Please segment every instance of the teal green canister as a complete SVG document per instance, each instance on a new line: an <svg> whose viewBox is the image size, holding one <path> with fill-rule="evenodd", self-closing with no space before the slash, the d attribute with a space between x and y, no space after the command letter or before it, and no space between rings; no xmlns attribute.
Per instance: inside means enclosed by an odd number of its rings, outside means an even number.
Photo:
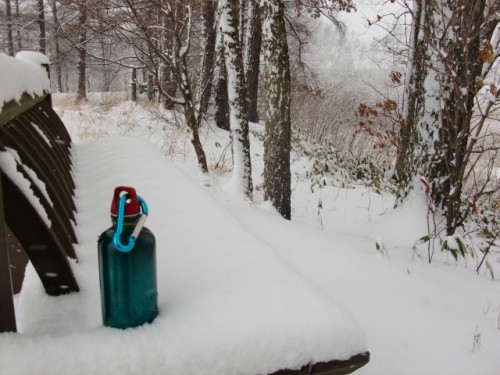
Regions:
<svg viewBox="0 0 500 375"><path fill-rule="evenodd" d="M123 186L115 188L111 209L112 227L103 232L98 240L98 251L102 317L104 326L122 329L139 326L145 323L151 323L158 314L157 297L156 252L154 235L150 230L143 226L148 213L148 208L146 203L136 192L134 188Z"/></svg>

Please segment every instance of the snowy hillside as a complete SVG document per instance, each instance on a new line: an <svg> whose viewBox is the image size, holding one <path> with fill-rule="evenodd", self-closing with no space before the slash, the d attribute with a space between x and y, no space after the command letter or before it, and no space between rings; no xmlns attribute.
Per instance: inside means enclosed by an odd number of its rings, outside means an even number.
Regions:
<svg viewBox="0 0 500 375"><path fill-rule="evenodd" d="M263 148L258 136L263 127L254 123L251 141L254 182L257 186L254 202L244 201L229 183L231 162L227 133L210 126L202 129L204 145L211 168L210 176L200 176L187 132L177 122L174 114L116 99L97 104L101 97L77 108L62 96L55 96L56 108L73 137L77 172L79 219L77 230L82 243L76 248L80 263L72 265L82 288L79 294L55 298L46 296L31 269L24 291L15 300L21 334L0 334L0 374L161 374L236 374L267 373L282 365L297 366L311 360L326 360L334 356L343 358L366 349L371 352L371 362L355 374L385 375L499 375L500 367L500 253L490 257L496 280L484 268L476 274L477 257L455 261L451 254L437 251L432 264L427 263L427 245L414 246L416 240L427 233L426 205L419 193L397 210L393 210L394 196L377 193L364 187L312 186L307 173L315 161L294 153L292 221L283 220L263 199L260 191ZM157 236L160 316L150 325L124 332L101 327L95 243L99 234L109 226L108 211L114 185L133 185L149 203L151 214L146 224Z"/></svg>

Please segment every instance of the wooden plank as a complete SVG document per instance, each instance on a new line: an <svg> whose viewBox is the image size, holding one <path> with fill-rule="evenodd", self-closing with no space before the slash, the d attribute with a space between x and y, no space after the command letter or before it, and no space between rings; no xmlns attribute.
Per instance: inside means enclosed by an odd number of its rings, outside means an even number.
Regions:
<svg viewBox="0 0 500 375"><path fill-rule="evenodd" d="M336 360L305 365L298 369L286 369L280 370L269 375L346 375L351 373L362 367L368 363L370 358L370 352L365 352L354 356L346 360Z"/></svg>
<svg viewBox="0 0 500 375"><path fill-rule="evenodd" d="M26 252L42 283L47 294L52 295L60 295L80 291L67 258L65 249L53 231L49 229L43 220L14 182L7 176L2 174L1 184L4 198L4 213L6 223L20 242Z"/></svg>
<svg viewBox="0 0 500 375"><path fill-rule="evenodd" d="M32 123L36 124L45 134L51 143L50 154L50 158L55 165L59 167L60 172L64 177L64 182L68 185L69 197L71 197L74 187L71 175L71 169L72 167L69 149L70 145L63 140L53 128L57 122L58 116L52 109L44 107L42 102L35 107L37 108L32 108L24 113L19 119L26 119L30 122L24 124L24 128L28 131L32 127ZM35 135L37 138L40 136L37 132ZM29 131L36 131L33 129Z"/></svg>
<svg viewBox="0 0 500 375"><path fill-rule="evenodd" d="M21 97L21 99L19 102L12 100L4 104L0 112L0 127L8 123L13 119L21 114L28 109L45 99L47 94L40 96L35 96L33 97L25 92Z"/></svg>
<svg viewBox="0 0 500 375"><path fill-rule="evenodd" d="M6 228L6 238L9 256L12 287L14 295L20 293L24 279L26 267L29 262L29 259L26 254L20 243L7 225Z"/></svg>
<svg viewBox="0 0 500 375"><path fill-rule="evenodd" d="M50 204L36 184L32 184L32 188L47 212L51 218L55 230L59 235L61 241L64 241L65 248L69 257L76 258L72 244L77 242L76 234L71 224L74 216L72 207L67 201L72 200L70 192L63 188L60 175L50 161L50 154L40 154L43 149L43 145L39 145L36 139L30 138L27 130L25 137L17 128L24 128L23 124L16 120L9 125L4 127L1 133L0 146L9 147L16 150L24 165L26 165L35 172L40 180L44 182L46 188L51 200ZM31 181L31 177L24 173L26 179Z"/></svg>
<svg viewBox="0 0 500 375"><path fill-rule="evenodd" d="M1 172L0 175L0 332L17 332L13 299L12 286L10 274L10 265L7 245L6 236L6 232L4 216L4 212L2 188L2 183Z"/></svg>
<svg viewBox="0 0 500 375"><path fill-rule="evenodd" d="M53 149L57 151L61 158L68 167L68 173L72 168L72 164L71 151L72 141L67 129L57 114L52 108L48 106L46 101L43 101L37 106L39 111L43 114L46 121L42 125L44 130L48 132L49 136L53 142Z"/></svg>

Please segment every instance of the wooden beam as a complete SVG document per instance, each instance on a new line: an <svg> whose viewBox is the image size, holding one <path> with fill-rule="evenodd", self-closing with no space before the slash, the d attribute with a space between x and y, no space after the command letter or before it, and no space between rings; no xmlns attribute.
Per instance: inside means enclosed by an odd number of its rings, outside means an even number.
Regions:
<svg viewBox="0 0 500 375"><path fill-rule="evenodd" d="M370 352L365 352L353 356L346 360L335 360L310 364L305 365L298 369L285 369L281 370L269 375L346 375L351 373L362 367L368 363L370 358Z"/></svg>
<svg viewBox="0 0 500 375"><path fill-rule="evenodd" d="M32 96L24 92L19 102L12 100L8 102L3 104L3 106L0 110L0 127L8 123L13 119L28 109L32 107L46 98L47 94L40 96Z"/></svg>
<svg viewBox="0 0 500 375"><path fill-rule="evenodd" d="M24 280L26 268L29 262L29 258L27 257L26 253L18 240L6 224L6 236L10 266L11 278L13 293L14 295L20 293L22 289L22 285Z"/></svg>
<svg viewBox="0 0 500 375"><path fill-rule="evenodd" d="M2 173L1 182L4 200L4 209L5 221L19 241L26 252L32 264L41 280L47 294L55 296L80 291L67 258L66 251L54 232L49 228L36 210L14 182L7 176Z"/></svg>
<svg viewBox="0 0 500 375"><path fill-rule="evenodd" d="M1 172L0 175L0 332L15 332L17 331L13 298L11 278L10 273L10 265L7 245L6 236L6 230L3 201Z"/></svg>

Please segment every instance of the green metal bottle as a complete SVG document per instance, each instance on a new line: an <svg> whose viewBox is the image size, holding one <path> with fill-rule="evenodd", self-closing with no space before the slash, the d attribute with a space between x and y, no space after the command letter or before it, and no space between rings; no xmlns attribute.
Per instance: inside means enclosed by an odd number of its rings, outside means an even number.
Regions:
<svg viewBox="0 0 500 375"><path fill-rule="evenodd" d="M113 226L101 234L98 241L98 250L102 316L104 326L124 329L152 322L158 314L157 299L156 255L154 236L150 230L142 226L148 213L147 206L141 197L137 196L135 190L129 187L116 187L111 208Z"/></svg>

